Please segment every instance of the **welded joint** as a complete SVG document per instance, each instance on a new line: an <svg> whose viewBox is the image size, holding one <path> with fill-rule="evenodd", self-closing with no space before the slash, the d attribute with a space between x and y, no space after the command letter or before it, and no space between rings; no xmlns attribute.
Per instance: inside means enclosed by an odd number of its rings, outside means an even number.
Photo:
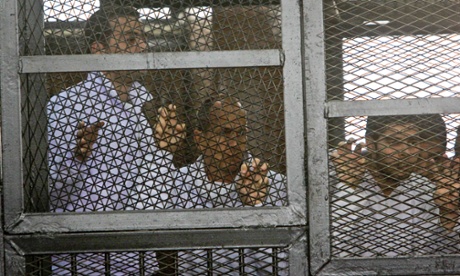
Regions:
<svg viewBox="0 0 460 276"><path fill-rule="evenodd" d="M324 118L329 118L330 111L330 107L326 101L324 104Z"/></svg>
<svg viewBox="0 0 460 276"><path fill-rule="evenodd" d="M26 254L26 252L19 247L14 241L9 239L5 239L5 241L9 246L10 249L6 249L7 254L11 256L25 256Z"/></svg>
<svg viewBox="0 0 460 276"><path fill-rule="evenodd" d="M302 210L294 206L291 206L292 213L293 213L296 218L295 221L301 221L302 223L306 223L307 219L305 210Z"/></svg>
<svg viewBox="0 0 460 276"><path fill-rule="evenodd" d="M20 224L24 221L25 216L26 215L22 214L21 215L17 217L17 218L13 220L13 222L7 225L5 225L4 230L5 228L5 232L13 232L14 229Z"/></svg>
<svg viewBox="0 0 460 276"><path fill-rule="evenodd" d="M13 232L17 232L18 227L22 230L26 229L28 233L43 234L47 236L52 238L54 234L59 233L68 232L70 228L61 226L59 223L40 223L31 225L29 220L25 219L25 215L23 214L17 218L14 222L9 225L5 227L6 232L12 233Z"/></svg>
<svg viewBox="0 0 460 276"><path fill-rule="evenodd" d="M280 49L279 51L280 59L280 66L283 67L285 63L285 54L284 50Z"/></svg>

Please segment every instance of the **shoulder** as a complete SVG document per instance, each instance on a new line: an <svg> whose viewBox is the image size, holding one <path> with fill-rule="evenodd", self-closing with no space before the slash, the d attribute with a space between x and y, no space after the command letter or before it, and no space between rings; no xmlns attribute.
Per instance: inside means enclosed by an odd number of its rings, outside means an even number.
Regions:
<svg viewBox="0 0 460 276"><path fill-rule="evenodd" d="M51 97L49 101L50 104L60 103L64 101L75 101L82 96L87 92L89 92L95 85L94 83L87 80L85 80L63 90L57 94Z"/></svg>

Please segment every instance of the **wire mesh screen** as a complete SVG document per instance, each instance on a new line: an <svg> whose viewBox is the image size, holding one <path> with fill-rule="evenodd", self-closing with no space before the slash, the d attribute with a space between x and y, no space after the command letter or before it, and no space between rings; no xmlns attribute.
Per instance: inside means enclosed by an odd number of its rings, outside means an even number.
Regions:
<svg viewBox="0 0 460 276"><path fill-rule="evenodd" d="M333 255L343 257L409 256L436 254L458 254L458 234L454 231L458 218L456 212L458 193L458 160L454 157L449 159L446 154L446 143L452 150L453 136L446 136L446 130L456 132L456 116L443 116L436 114L428 115L375 116L346 118L347 142L340 143L331 153L331 204Z"/></svg>
<svg viewBox="0 0 460 276"><path fill-rule="evenodd" d="M329 119L330 177L332 254L337 257L384 257L458 253L458 235L455 229L458 218L456 214L458 190L458 160L455 149L458 123L458 114L345 117ZM325 1L327 95L329 100L352 101L370 101L400 99L459 97L458 70L455 62L459 46L458 23L452 16L460 8L457 1Z"/></svg>
<svg viewBox="0 0 460 276"><path fill-rule="evenodd" d="M459 3L455 1L340 1L325 1L326 46L328 70L328 99L361 100L430 97L450 97L458 93L457 69L454 64L459 45L458 22L453 16L460 8Z"/></svg>
<svg viewBox="0 0 460 276"><path fill-rule="evenodd" d="M25 194L27 212L74 212L177 208L194 208L200 206L215 206L197 203L193 185L204 185L199 193L202 197L217 196L219 202L226 202L230 197L234 202L224 207L287 205L282 67L247 67L239 68L172 70L136 70L93 72L71 72L22 75L24 132ZM280 6L268 2L260 5L225 4L203 7L182 4L172 7L168 4L153 6L137 1L119 3L83 1L44 1L43 5L30 1L20 1L20 26L21 55L69 55L82 54L109 55L115 59L121 54L152 52L167 52L280 49L281 45ZM205 102L218 103L199 116ZM203 120L209 121L209 127L199 128ZM215 109L225 108L216 120ZM246 197L259 197L251 200Z"/></svg>
<svg viewBox="0 0 460 276"><path fill-rule="evenodd" d="M287 248L242 248L210 249L171 251L164 251L159 255L153 251L131 252L91 253L84 253L53 255L39 255L29 256L28 267L28 275L48 275L47 273L54 275L289 275Z"/></svg>

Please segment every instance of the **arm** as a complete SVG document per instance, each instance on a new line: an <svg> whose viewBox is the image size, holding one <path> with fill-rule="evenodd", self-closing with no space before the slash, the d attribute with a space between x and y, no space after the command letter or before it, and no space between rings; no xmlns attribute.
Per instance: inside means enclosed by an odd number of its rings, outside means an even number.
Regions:
<svg viewBox="0 0 460 276"><path fill-rule="evenodd" d="M53 98L49 103L47 108L48 114L48 128L49 150L48 154L50 175L50 198L51 210L56 211L62 211L67 209L67 205L76 200L78 191L82 189L83 183L87 176L88 172L88 168L85 162L77 158L75 150L77 149L77 132L78 120L75 114L68 115L69 109L60 102L64 102L58 98Z"/></svg>

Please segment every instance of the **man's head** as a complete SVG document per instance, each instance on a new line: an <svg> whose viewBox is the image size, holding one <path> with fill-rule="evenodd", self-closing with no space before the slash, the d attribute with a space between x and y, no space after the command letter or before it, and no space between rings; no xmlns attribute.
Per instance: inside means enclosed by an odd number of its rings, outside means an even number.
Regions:
<svg viewBox="0 0 460 276"><path fill-rule="evenodd" d="M219 179L223 181L232 181L238 172L245 156L247 139L247 123L246 112L239 101L235 98L219 95L218 99L211 99L204 102L197 115L197 124L194 130L194 138L199 150L203 156L207 171L209 179Z"/></svg>
<svg viewBox="0 0 460 276"><path fill-rule="evenodd" d="M139 53L145 51L147 47L146 41L144 35L142 23L139 21L140 15L134 8L126 6L111 5L102 7L89 18L85 26L85 34L86 40L89 46L88 53L98 54L99 53Z"/></svg>
<svg viewBox="0 0 460 276"><path fill-rule="evenodd" d="M446 130L444 122L439 114L428 114L426 115L379 116L370 116L367 121L366 134L366 143L370 154L369 156L373 169L378 171L384 176L394 180L404 180L413 172L417 171L422 163L430 159L440 156L444 153L446 144Z"/></svg>

